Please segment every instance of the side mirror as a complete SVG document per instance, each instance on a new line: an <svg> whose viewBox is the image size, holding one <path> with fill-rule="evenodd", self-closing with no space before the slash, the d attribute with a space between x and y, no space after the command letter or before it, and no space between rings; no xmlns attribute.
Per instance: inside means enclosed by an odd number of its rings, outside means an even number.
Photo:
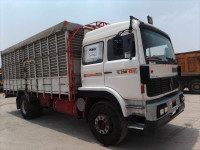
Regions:
<svg viewBox="0 0 200 150"><path fill-rule="evenodd" d="M113 38L113 42L114 54L117 55L123 55L123 40L121 36L116 36Z"/></svg>
<svg viewBox="0 0 200 150"><path fill-rule="evenodd" d="M129 51L127 52L125 52L125 57L126 59L130 59L131 60L132 59L131 54L131 52Z"/></svg>

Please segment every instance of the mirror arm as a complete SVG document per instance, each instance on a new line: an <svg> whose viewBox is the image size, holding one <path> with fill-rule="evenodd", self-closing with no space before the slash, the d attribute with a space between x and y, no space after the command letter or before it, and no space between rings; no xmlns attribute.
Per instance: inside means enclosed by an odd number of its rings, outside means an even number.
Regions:
<svg viewBox="0 0 200 150"><path fill-rule="evenodd" d="M132 25L132 21L134 17L132 16L130 16L130 22L129 29L129 33L131 33L133 29Z"/></svg>
<svg viewBox="0 0 200 150"><path fill-rule="evenodd" d="M117 37L118 36L122 36L120 35L126 31L130 31L128 32L131 33L133 29L132 24L133 19L138 20L138 19L132 16L130 16L130 23L129 28L118 32L119 33L115 36Z"/></svg>
<svg viewBox="0 0 200 150"><path fill-rule="evenodd" d="M126 30L119 31L117 35L115 36L117 37L121 36L121 34L130 29L124 29Z"/></svg>

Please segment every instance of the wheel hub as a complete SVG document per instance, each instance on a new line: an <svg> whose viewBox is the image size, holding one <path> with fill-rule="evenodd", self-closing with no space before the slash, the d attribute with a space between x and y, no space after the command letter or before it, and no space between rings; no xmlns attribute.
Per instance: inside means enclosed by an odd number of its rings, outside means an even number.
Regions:
<svg viewBox="0 0 200 150"><path fill-rule="evenodd" d="M200 90L200 83L195 83L193 86L194 90Z"/></svg>
<svg viewBox="0 0 200 150"><path fill-rule="evenodd" d="M105 134L103 135L108 134L108 132L109 132L111 128L108 117L104 114L99 114L95 119L95 129L101 134Z"/></svg>

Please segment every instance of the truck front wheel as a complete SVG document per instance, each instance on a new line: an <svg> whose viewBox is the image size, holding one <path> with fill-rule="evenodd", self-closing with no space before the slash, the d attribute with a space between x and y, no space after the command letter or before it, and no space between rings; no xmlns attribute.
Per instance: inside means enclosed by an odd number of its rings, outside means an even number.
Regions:
<svg viewBox="0 0 200 150"><path fill-rule="evenodd" d="M89 113L89 118L88 116L89 121L89 125L93 134L99 142L100 142L105 145L114 145L118 144L126 137L128 129L127 126L127 122L126 118L124 118L112 104L108 102L103 101L97 103L93 106L92 107Z"/></svg>
<svg viewBox="0 0 200 150"><path fill-rule="evenodd" d="M189 82L189 89L192 93L196 94L200 94L200 80L198 79L196 79Z"/></svg>

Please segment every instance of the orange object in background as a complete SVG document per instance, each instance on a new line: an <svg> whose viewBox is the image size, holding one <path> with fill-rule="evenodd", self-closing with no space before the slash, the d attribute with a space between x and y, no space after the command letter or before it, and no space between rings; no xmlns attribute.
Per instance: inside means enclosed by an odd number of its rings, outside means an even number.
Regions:
<svg viewBox="0 0 200 150"><path fill-rule="evenodd" d="M178 63L181 67L181 71L182 75L196 75L196 74L200 75L200 50L198 51L188 52L184 53L180 53L176 54L176 58L178 62Z"/></svg>
<svg viewBox="0 0 200 150"><path fill-rule="evenodd" d="M200 92L200 50L198 51L193 51L189 52L181 53L176 54L176 60L178 61L178 65L181 66L181 83L182 89L187 88L193 93L199 94Z"/></svg>

